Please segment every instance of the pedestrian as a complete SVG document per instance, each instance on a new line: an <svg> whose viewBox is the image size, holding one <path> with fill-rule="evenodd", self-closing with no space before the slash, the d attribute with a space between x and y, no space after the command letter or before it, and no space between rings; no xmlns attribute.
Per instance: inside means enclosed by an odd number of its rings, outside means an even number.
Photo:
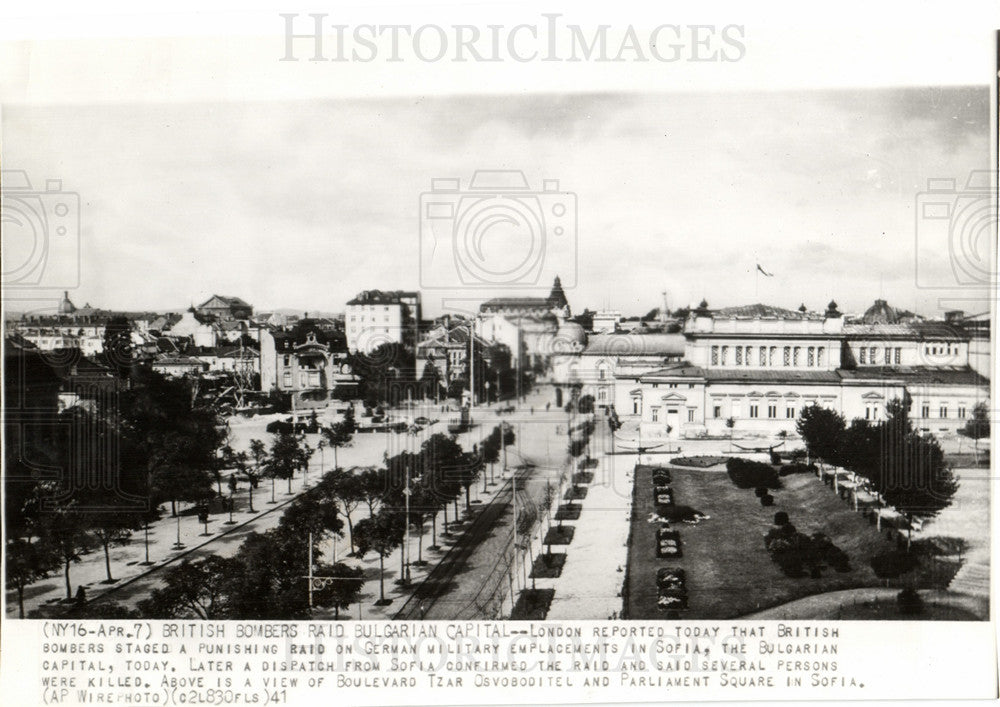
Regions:
<svg viewBox="0 0 1000 707"><path fill-rule="evenodd" d="M533 411L533 406L531 406L530 409L530 414L533 415L534 409Z"/></svg>
<svg viewBox="0 0 1000 707"><path fill-rule="evenodd" d="M545 408L546 412L549 412L551 403L549 402L547 402Z"/></svg>

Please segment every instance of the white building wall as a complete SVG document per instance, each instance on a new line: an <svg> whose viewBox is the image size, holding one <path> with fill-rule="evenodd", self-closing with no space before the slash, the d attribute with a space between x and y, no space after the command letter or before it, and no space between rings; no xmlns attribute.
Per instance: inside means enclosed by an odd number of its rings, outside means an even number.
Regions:
<svg viewBox="0 0 1000 707"><path fill-rule="evenodd" d="M356 305L347 305L345 316L345 329L349 351L371 352L380 345L386 343L401 343L403 339L403 307L398 304L360 304Z"/></svg>

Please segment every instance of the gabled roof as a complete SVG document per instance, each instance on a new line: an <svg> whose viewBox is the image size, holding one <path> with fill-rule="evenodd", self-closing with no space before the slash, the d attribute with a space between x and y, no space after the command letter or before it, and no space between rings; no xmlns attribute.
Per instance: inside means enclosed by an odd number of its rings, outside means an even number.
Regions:
<svg viewBox="0 0 1000 707"><path fill-rule="evenodd" d="M685 337L682 333L670 334L645 334L618 333L614 334L598 334L590 336L586 348L582 351L583 355L651 356L679 356L684 354L685 346Z"/></svg>
<svg viewBox="0 0 1000 707"><path fill-rule="evenodd" d="M453 348L468 347L471 328L466 324L457 324L447 328L441 325L431 331L424 340L416 345L418 349L422 348L441 347ZM485 347L489 346L489 342L472 333L477 343Z"/></svg>
<svg viewBox="0 0 1000 707"><path fill-rule="evenodd" d="M198 306L200 308L204 308L213 302L213 300L218 300L227 306L232 307L251 307L250 304L238 297L224 296L213 294L210 298Z"/></svg>

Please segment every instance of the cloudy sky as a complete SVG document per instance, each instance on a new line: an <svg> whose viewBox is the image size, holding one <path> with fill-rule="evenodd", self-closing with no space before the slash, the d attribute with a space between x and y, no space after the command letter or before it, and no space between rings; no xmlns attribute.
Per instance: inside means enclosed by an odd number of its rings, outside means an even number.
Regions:
<svg viewBox="0 0 1000 707"><path fill-rule="evenodd" d="M765 93L517 95L253 103L11 106L3 112L4 169L27 169L36 187L54 177L81 197L81 284L70 295L79 304L132 309L181 308L215 293L241 296L261 310L286 307L337 312L361 288L420 288L419 198L437 177L469 178L476 169L522 170L535 187L550 178L577 195L576 248L547 256L541 275L561 274L573 309L611 307L640 314L659 304L666 289L672 308L705 298L713 307L753 302L820 308L833 297L848 311L861 310L880 294L894 304L933 315L941 304L974 310L979 290L917 287L955 284L946 238L916 222L916 202L930 178L954 178L962 187L970 170L989 167L988 94L986 87ZM497 228L484 242L486 257L509 258L519 236ZM440 313L442 297L478 299L501 290L429 291L423 291L428 314ZM757 262L774 277L755 275Z"/></svg>

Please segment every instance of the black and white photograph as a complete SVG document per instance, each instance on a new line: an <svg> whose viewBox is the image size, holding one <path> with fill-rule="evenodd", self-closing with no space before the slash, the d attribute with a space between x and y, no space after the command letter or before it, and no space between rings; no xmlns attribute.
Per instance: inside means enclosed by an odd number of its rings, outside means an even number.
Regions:
<svg viewBox="0 0 1000 707"><path fill-rule="evenodd" d="M162 29L123 18L120 33L74 31L72 12L31 37L38 16L22 15L0 45L2 159L4 681L16 679L21 704L320 703L333 697L347 704L664 700L996 696L992 616L993 373L997 240L997 36L984 5L972 3L937 29L940 45L915 62L940 15L923 8L909 39L843 16L796 37L766 12L635 11L507 6L466 23L422 6L231 9L218 33L161 11ZM955 666L967 650L980 656L932 695L903 655ZM920 690L886 693L874 683L883 650L896 683ZM514 644L523 639L554 652L518 664ZM531 692L497 696L496 689L538 686L594 692ZM598 635L624 642L588 651Z"/></svg>

